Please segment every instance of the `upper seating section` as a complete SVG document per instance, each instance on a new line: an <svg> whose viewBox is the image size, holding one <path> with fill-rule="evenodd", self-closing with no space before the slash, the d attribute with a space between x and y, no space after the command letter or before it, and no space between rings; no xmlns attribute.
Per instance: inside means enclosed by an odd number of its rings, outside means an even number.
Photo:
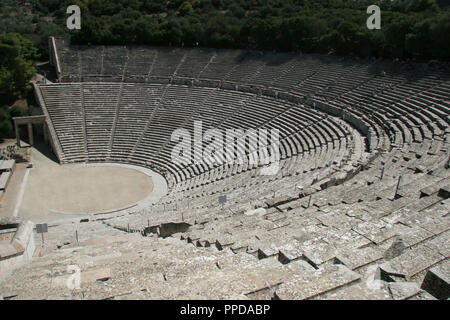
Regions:
<svg viewBox="0 0 450 320"><path fill-rule="evenodd" d="M171 153L177 142L171 139L172 133L178 129L187 129L191 134L195 132L195 124L200 124L203 134L209 129L218 129L224 132L229 129L269 129L274 128L279 130L281 160L305 153L316 153L317 164L329 162L333 154L338 154L341 159L349 147L349 134L342 124L336 124L335 120L316 110L311 110L305 106L274 98L248 93L214 88L165 84L85 82L81 83L41 85L38 90L62 148L61 162L94 161L109 161L131 163L158 169L167 174L174 185L213 170L220 165L211 159L200 156L205 163L184 165L171 162ZM244 163L236 163L213 178L210 173L183 187L187 189L255 168L249 163L250 155L243 145L237 145L234 151L235 159L242 159ZM204 139L202 143L202 151L212 142ZM286 164L286 171L295 170ZM218 149L217 141L213 141ZM290 166L294 166L294 159Z"/></svg>
<svg viewBox="0 0 450 320"><path fill-rule="evenodd" d="M239 84L244 84L264 88L272 88L282 91L291 92L308 97L315 96L324 100L337 99L349 92L366 88L367 82L367 91L373 92L372 88L379 91L394 87L411 79L420 80L425 76L433 75L436 84L449 80L448 66L431 67L426 65L399 63L386 61L380 62L367 59L360 60L349 57L344 58L332 56L238 50L221 50L209 48L189 48L134 46L81 46L69 45L67 40L56 39L56 50L61 68L60 82L92 81L109 82L119 81L132 82L173 81L173 79L208 80ZM420 86L408 90L420 89Z"/></svg>
<svg viewBox="0 0 450 320"><path fill-rule="evenodd" d="M402 147L432 139L444 139L449 132L449 99L450 77L444 66L438 68L417 64L409 64L328 56L237 50L222 50L199 48L161 48L145 46L71 46L61 39L56 40L56 50L60 62L62 82L75 82L72 90L79 90L80 96L69 102L75 106L61 113L72 113L81 110L72 132L62 131L58 134L65 149L63 153L69 161L124 161L158 168L162 167L173 175L174 185L214 169L215 165L211 163L182 167L166 164L175 143L170 141L170 134L177 128L193 129L194 121L203 120L203 130L211 128L279 128L281 136L281 157L285 159L306 152L316 152L314 159L329 159L329 150L347 150L349 141L342 142L350 134L340 131L343 126L334 124L334 117L323 121L322 116L327 113L341 118L355 127L366 137L365 148L369 151L387 149L390 145ZM60 105L68 96L62 92L52 93L55 88L41 86L45 102L51 108L54 103ZM80 149L77 158L69 153L77 142ZM74 142L77 130L82 141ZM58 123L58 116L49 114L53 121ZM235 173L245 169L233 167ZM61 95L61 101L55 101L57 95Z"/></svg>

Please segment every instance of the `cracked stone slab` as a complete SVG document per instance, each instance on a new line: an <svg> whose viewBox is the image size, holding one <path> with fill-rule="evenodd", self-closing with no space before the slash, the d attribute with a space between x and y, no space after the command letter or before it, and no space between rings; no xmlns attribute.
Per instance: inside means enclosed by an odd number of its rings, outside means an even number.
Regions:
<svg viewBox="0 0 450 320"><path fill-rule="evenodd" d="M405 300L410 298L418 294L421 290L416 282L393 282L389 283L389 287L390 293L391 293L394 300Z"/></svg>
<svg viewBox="0 0 450 320"><path fill-rule="evenodd" d="M276 298L286 300L299 300L310 299L334 289L336 289L358 280L362 277L359 274L341 265L330 265L315 271L312 275L300 275L296 276L290 280L285 282L279 286L274 295Z"/></svg>
<svg viewBox="0 0 450 320"><path fill-rule="evenodd" d="M373 288L368 285L367 281L362 280L360 281L356 281L343 287L336 290L333 290L317 297L316 299L333 300L392 300L391 294L389 292L387 286L383 285L378 288Z"/></svg>
<svg viewBox="0 0 450 320"><path fill-rule="evenodd" d="M437 251L441 254L446 258L450 257L450 230L440 234L434 238L428 241L424 242L424 245L432 249Z"/></svg>
<svg viewBox="0 0 450 320"><path fill-rule="evenodd" d="M282 266L282 268L285 268L289 270L294 274L300 275L307 274L311 274L315 272L316 270L312 265L303 260L296 260Z"/></svg>
<svg viewBox="0 0 450 320"><path fill-rule="evenodd" d="M336 259L341 263L347 266L349 269L354 270L361 267L381 259L383 258L383 250L375 247L363 247L365 248L353 249L341 253L336 256Z"/></svg>
<svg viewBox="0 0 450 320"><path fill-rule="evenodd" d="M399 224L390 224L383 221L379 221L375 222L364 222L359 224L352 229L364 236L375 243L378 244L403 232L405 232L409 229L407 226Z"/></svg>
<svg viewBox="0 0 450 320"><path fill-rule="evenodd" d="M337 248L339 252L354 248L359 248L367 245L372 242L366 238L353 230L337 230L329 229L321 239Z"/></svg>
<svg viewBox="0 0 450 320"><path fill-rule="evenodd" d="M404 217L403 219L399 219L399 221L407 225L412 226L419 226L424 229L435 234L439 234L446 231L450 229L450 217L443 217L435 216L431 215L426 212L421 212L416 214L409 216Z"/></svg>
<svg viewBox="0 0 450 320"><path fill-rule="evenodd" d="M321 239L316 239L314 240L305 242L300 246L300 250L303 251L305 257L316 265L319 265L334 258L339 250L333 245L328 243Z"/></svg>
<svg viewBox="0 0 450 320"><path fill-rule="evenodd" d="M404 274L406 277L408 279L420 272L432 266L446 258L435 250L431 249L424 245L420 245L413 248L409 248L405 250L402 254L396 257L389 261L390 266L401 274Z"/></svg>
<svg viewBox="0 0 450 320"><path fill-rule="evenodd" d="M357 219L339 212L330 212L332 213L318 215L317 218L322 223L327 226L334 227L341 230L348 230L359 223L361 221Z"/></svg>
<svg viewBox="0 0 450 320"><path fill-rule="evenodd" d="M415 226L410 230L405 233L400 234L401 237L407 247L410 247L424 241L425 240L431 238L434 234L431 232L418 226Z"/></svg>

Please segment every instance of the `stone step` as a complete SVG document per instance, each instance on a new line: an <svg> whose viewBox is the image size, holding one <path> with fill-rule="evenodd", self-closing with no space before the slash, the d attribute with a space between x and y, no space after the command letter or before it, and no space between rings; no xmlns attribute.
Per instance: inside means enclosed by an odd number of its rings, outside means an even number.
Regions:
<svg viewBox="0 0 450 320"><path fill-rule="evenodd" d="M349 284L360 279L361 277L358 273L354 272L342 265L331 265L320 269L311 274L299 275L280 285L275 291L274 298L285 300L302 300L315 298L319 295Z"/></svg>

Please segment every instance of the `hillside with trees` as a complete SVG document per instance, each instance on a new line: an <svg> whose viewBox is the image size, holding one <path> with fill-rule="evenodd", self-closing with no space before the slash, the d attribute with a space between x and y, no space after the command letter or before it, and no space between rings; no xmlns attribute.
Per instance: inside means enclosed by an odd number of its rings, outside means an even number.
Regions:
<svg viewBox="0 0 450 320"><path fill-rule="evenodd" d="M11 137L13 134L11 118L17 116L23 115L27 113L25 109L17 105L13 105L18 98L27 96L31 90L31 86L29 83L30 78L35 74L36 70L34 63L38 57L37 49L33 45L31 41L16 33L9 33L7 34L0 34L0 139L6 137Z"/></svg>
<svg viewBox="0 0 450 320"><path fill-rule="evenodd" d="M30 39L45 57L48 35L70 36L75 44L139 44L259 49L268 50L314 52L329 54L387 57L448 60L450 56L450 42L447 37L450 32L450 12L447 7L440 8L435 0L248 0L48 0L2 0L0 7L0 32L17 32ZM81 7L82 23L81 30L68 31L66 27L66 7L75 3ZM367 30L367 6L377 3L382 13L382 30Z"/></svg>

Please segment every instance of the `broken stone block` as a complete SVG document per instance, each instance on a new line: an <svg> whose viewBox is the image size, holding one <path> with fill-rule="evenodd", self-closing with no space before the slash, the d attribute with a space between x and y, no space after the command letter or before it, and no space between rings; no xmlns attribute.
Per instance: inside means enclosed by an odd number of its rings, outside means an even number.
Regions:
<svg viewBox="0 0 450 320"><path fill-rule="evenodd" d="M443 187L439 190L439 191L438 195L443 198L446 199L450 197L450 184Z"/></svg>
<svg viewBox="0 0 450 320"><path fill-rule="evenodd" d="M414 296L420 292L420 289L417 283L413 282L393 282L389 283L389 289L391 293L394 300L404 300L410 298Z"/></svg>
<svg viewBox="0 0 450 320"><path fill-rule="evenodd" d="M286 268L290 270L295 274L301 275L306 273L310 274L314 272L315 268L310 264L303 260L295 260L297 261L292 261L292 262L283 266L283 268Z"/></svg>
<svg viewBox="0 0 450 320"><path fill-rule="evenodd" d="M386 263L381 264L377 270L377 272L375 278L378 280L382 280L388 282L394 282L393 277L398 278L406 278L406 276L404 272L400 271L393 267L392 267L390 263L386 262Z"/></svg>
<svg viewBox="0 0 450 320"><path fill-rule="evenodd" d="M439 266L429 269L422 283L421 288L440 300L447 300L450 296L450 272L449 268L450 262L449 262L442 266Z"/></svg>
<svg viewBox="0 0 450 320"><path fill-rule="evenodd" d="M394 279L389 276L389 273L385 272L384 270L379 267L376 270L374 277L374 280L388 282L394 282Z"/></svg>

